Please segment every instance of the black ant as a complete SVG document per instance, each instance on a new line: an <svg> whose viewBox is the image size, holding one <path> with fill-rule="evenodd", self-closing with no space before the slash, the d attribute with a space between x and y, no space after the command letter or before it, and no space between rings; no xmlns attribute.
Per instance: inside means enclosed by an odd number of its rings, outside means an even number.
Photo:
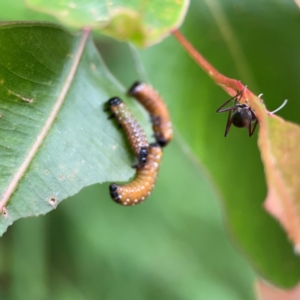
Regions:
<svg viewBox="0 0 300 300"><path fill-rule="evenodd" d="M232 124L237 127L241 128L248 127L249 138L253 135L258 123L258 120L254 112L249 105L239 103L242 97L243 92L246 86L234 96L226 101L217 109L217 113L229 112L224 136L226 137ZM287 103L286 99L283 104L278 108L274 111L268 114L272 114L276 112L282 108ZM227 108L222 109L225 106L234 99L234 106Z"/></svg>

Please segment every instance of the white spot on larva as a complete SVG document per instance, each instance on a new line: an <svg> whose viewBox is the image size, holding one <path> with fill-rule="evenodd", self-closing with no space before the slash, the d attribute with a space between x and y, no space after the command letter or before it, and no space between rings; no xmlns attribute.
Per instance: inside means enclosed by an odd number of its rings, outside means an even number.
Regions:
<svg viewBox="0 0 300 300"><path fill-rule="evenodd" d="M138 199L135 199L134 202L137 203L138 201Z"/></svg>
<svg viewBox="0 0 300 300"><path fill-rule="evenodd" d="M145 200L145 197L142 197L141 199L142 201Z"/></svg>

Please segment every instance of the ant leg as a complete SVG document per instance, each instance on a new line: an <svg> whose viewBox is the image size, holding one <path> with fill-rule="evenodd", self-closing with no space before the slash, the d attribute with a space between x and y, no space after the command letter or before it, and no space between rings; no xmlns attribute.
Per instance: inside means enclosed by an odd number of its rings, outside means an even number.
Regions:
<svg viewBox="0 0 300 300"><path fill-rule="evenodd" d="M230 110L235 106L237 102L239 102L242 96L244 90L246 86L241 90L242 91L237 92L237 94L223 103L216 111L218 113L220 113L225 112ZM234 98L235 100L233 107L224 109L221 109L229 103L229 102L233 100Z"/></svg>
<svg viewBox="0 0 300 300"><path fill-rule="evenodd" d="M226 137L228 133L232 123L232 117L231 119L232 110L230 110L228 116L226 127L224 137Z"/></svg>
<svg viewBox="0 0 300 300"><path fill-rule="evenodd" d="M229 99L220 106L216 111L218 113L227 112L225 111L229 111L236 105L237 99L235 95L234 97L233 97ZM234 105L232 107L223 109L221 109L229 103L229 102L233 100L234 98L235 100Z"/></svg>
<svg viewBox="0 0 300 300"><path fill-rule="evenodd" d="M251 122L248 127L249 135L250 138L254 133L255 130L258 123L258 121L256 118L254 125L252 126Z"/></svg>
<svg viewBox="0 0 300 300"><path fill-rule="evenodd" d="M231 107L224 109L222 109L215 112L220 113L221 113L233 110L235 108L236 102L235 103L232 107Z"/></svg>

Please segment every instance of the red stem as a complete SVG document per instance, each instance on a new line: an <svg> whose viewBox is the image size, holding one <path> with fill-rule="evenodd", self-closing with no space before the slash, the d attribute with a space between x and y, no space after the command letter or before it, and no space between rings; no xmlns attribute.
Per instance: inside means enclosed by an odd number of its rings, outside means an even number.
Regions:
<svg viewBox="0 0 300 300"><path fill-rule="evenodd" d="M236 95L236 93L244 88L244 85L240 81L226 77L217 71L188 41L176 28L172 33L173 35L183 47L189 54L207 74L212 78L214 82L222 87L229 95L234 96Z"/></svg>
<svg viewBox="0 0 300 300"><path fill-rule="evenodd" d="M254 94L239 81L234 79L229 78L220 73L199 53L180 32L176 28L172 33L173 35L188 53L207 74L211 77L214 82L220 86L231 96L236 96L238 92L244 89L241 99L239 99L239 102L244 103L250 103L252 108L255 110L255 113L261 125L264 121L264 116L263 112L268 112L265 107L261 101L254 101L258 98Z"/></svg>

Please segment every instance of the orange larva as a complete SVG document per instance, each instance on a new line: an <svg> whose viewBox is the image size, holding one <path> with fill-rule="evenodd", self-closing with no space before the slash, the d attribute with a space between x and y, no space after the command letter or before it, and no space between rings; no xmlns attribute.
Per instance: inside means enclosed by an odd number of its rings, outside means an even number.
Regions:
<svg viewBox="0 0 300 300"><path fill-rule="evenodd" d="M148 150L148 143L146 135L144 131L141 126L128 109L119 97L115 97L108 100L108 104L113 114L116 118L123 129L124 129L129 141L135 155L138 159L138 166L141 167L145 164L147 160Z"/></svg>
<svg viewBox="0 0 300 300"><path fill-rule="evenodd" d="M155 184L162 157L162 151L161 147L157 144L149 144L149 151L147 161L143 168L137 168L135 177L133 181L124 185L111 184L109 188L111 197L114 201L122 205L131 206L135 205L144 201L150 194Z"/></svg>
<svg viewBox="0 0 300 300"><path fill-rule="evenodd" d="M131 97L132 96L142 104L148 111L150 115L156 140L160 145L162 147L166 146L172 138L173 134L172 129L172 125L169 113L166 105L162 99L159 95L151 86L144 83L135 82L129 90L128 93Z"/></svg>

